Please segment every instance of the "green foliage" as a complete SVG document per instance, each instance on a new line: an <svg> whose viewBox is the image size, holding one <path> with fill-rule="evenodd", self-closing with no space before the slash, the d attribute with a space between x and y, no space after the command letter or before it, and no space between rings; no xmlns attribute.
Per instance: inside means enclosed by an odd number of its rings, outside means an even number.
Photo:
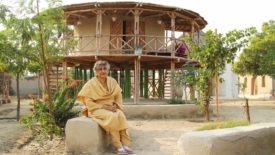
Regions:
<svg viewBox="0 0 275 155"><path fill-rule="evenodd" d="M206 32L205 36L205 40L204 44L197 44L189 38L185 39L187 43L191 46L192 52L190 53L190 57L198 61L199 65L195 79L193 78L196 83L196 88L200 96L197 100L199 104L203 105L204 109L206 112L206 119L209 120L208 108L210 100L209 88L211 80L215 77L216 73L220 76L224 71L225 67L227 63L231 63L234 59L236 52L247 44L251 35L252 35L255 30L254 28L248 28L250 29L236 31L238 30L230 31L224 36L221 34L217 34L210 30Z"/></svg>
<svg viewBox="0 0 275 155"><path fill-rule="evenodd" d="M275 21L271 21L264 23L262 26L262 32L257 32L255 36L252 38L249 46L243 50L237 62L234 64L233 69L234 72L243 76L245 75L260 76L268 75L274 78L275 78Z"/></svg>
<svg viewBox="0 0 275 155"><path fill-rule="evenodd" d="M233 120L227 120L229 121L218 122L214 122L208 123L197 129L197 131L211 130L215 129L230 128L241 126L247 126L251 124L247 121Z"/></svg>
<svg viewBox="0 0 275 155"><path fill-rule="evenodd" d="M187 101L180 99L170 99L166 102L169 104L192 104L192 102L191 101Z"/></svg>
<svg viewBox="0 0 275 155"><path fill-rule="evenodd" d="M53 116L50 115L49 109L49 105L48 96L45 96L43 100L38 99L33 97L33 103L30 104L34 107L29 110L33 112L32 113L32 114L21 119L20 122L22 123L30 129L31 129L34 135L37 135L42 134L43 136L47 136L48 134L52 132L57 135L61 135L62 131L66 124L67 120L75 117L79 115L79 111L73 111L72 109L75 103L76 98L76 94L73 92L78 92L81 87L82 86L78 85L78 81L72 81L72 83L71 84L59 89L55 94L53 100Z"/></svg>
<svg viewBox="0 0 275 155"><path fill-rule="evenodd" d="M189 87L190 88L194 87L194 86L196 82L195 78L196 76L197 69L195 65L197 64L190 63L188 62L185 64L178 70L174 73L172 74L172 78L175 82L175 86L182 94L182 87L183 87L185 94L185 100L187 101L186 89ZM191 95L191 99L194 99L194 95L192 93Z"/></svg>

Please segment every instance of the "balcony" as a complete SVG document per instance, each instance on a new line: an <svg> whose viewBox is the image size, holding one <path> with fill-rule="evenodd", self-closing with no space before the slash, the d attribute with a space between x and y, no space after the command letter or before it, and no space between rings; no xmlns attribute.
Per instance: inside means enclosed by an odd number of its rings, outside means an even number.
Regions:
<svg viewBox="0 0 275 155"><path fill-rule="evenodd" d="M142 35L102 35L100 36L94 35L92 36L81 36L67 37L64 43L72 43L75 45L72 50L68 51L67 56L77 56L110 55L150 55L172 57L170 56L186 57L190 51L188 47L185 42L180 39L174 39L171 37L158 36Z"/></svg>

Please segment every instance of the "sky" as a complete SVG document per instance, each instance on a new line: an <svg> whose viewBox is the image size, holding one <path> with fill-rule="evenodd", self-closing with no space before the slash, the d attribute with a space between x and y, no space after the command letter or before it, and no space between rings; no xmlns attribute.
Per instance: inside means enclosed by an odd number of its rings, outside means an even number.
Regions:
<svg viewBox="0 0 275 155"><path fill-rule="evenodd" d="M204 30L212 29L212 30L216 29L220 33L225 33L231 30L236 29L244 29L252 26L257 28L260 31L262 23L266 22L270 20L275 20L275 0L119 0L122 1L135 1L142 2L153 3L171 6L187 9L199 13L208 23ZM63 0L63 4L65 5L81 3L90 2L97 2L92 0ZM0 0L0 3L8 4L13 7L13 3L19 0ZM98 2L112 2L116 0L97 0Z"/></svg>

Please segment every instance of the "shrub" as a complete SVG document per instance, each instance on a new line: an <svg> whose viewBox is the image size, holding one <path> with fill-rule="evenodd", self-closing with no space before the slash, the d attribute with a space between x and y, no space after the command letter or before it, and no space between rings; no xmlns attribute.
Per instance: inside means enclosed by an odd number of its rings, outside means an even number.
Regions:
<svg viewBox="0 0 275 155"><path fill-rule="evenodd" d="M170 99L166 102L169 104L191 104L192 102L191 101L187 101L180 99Z"/></svg>
<svg viewBox="0 0 275 155"><path fill-rule="evenodd" d="M75 80L74 79L70 85L67 84L63 87L58 89L53 98L53 111L52 116L50 115L49 110L49 105L48 96L44 96L43 100L37 99L39 98L32 97L33 101L30 103L33 107L29 109L32 113L32 114L21 119L20 122L26 126L31 130L34 135L42 134L43 135L47 135L51 132L52 132L56 135L61 135L62 131L66 124L67 120L77 116L79 115L79 111L73 111L72 109L74 105L76 98L76 93L81 87L78 81Z"/></svg>

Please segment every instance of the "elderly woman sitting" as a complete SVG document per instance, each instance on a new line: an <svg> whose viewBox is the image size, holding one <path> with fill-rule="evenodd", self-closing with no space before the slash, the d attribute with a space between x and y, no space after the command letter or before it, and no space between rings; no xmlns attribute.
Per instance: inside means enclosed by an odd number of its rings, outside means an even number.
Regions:
<svg viewBox="0 0 275 155"><path fill-rule="evenodd" d="M117 148L117 154L131 154L134 152L129 147L131 141L129 136L126 130L128 128L128 124L125 116L123 112L122 100L122 96L121 89L116 80L108 76L108 74L110 67L109 63L106 61L97 61L94 66L94 71L96 76L88 81L83 87L79 93L78 96L82 103L87 107L88 111L88 115L102 127L106 132L111 134L112 140L113 145Z"/></svg>

